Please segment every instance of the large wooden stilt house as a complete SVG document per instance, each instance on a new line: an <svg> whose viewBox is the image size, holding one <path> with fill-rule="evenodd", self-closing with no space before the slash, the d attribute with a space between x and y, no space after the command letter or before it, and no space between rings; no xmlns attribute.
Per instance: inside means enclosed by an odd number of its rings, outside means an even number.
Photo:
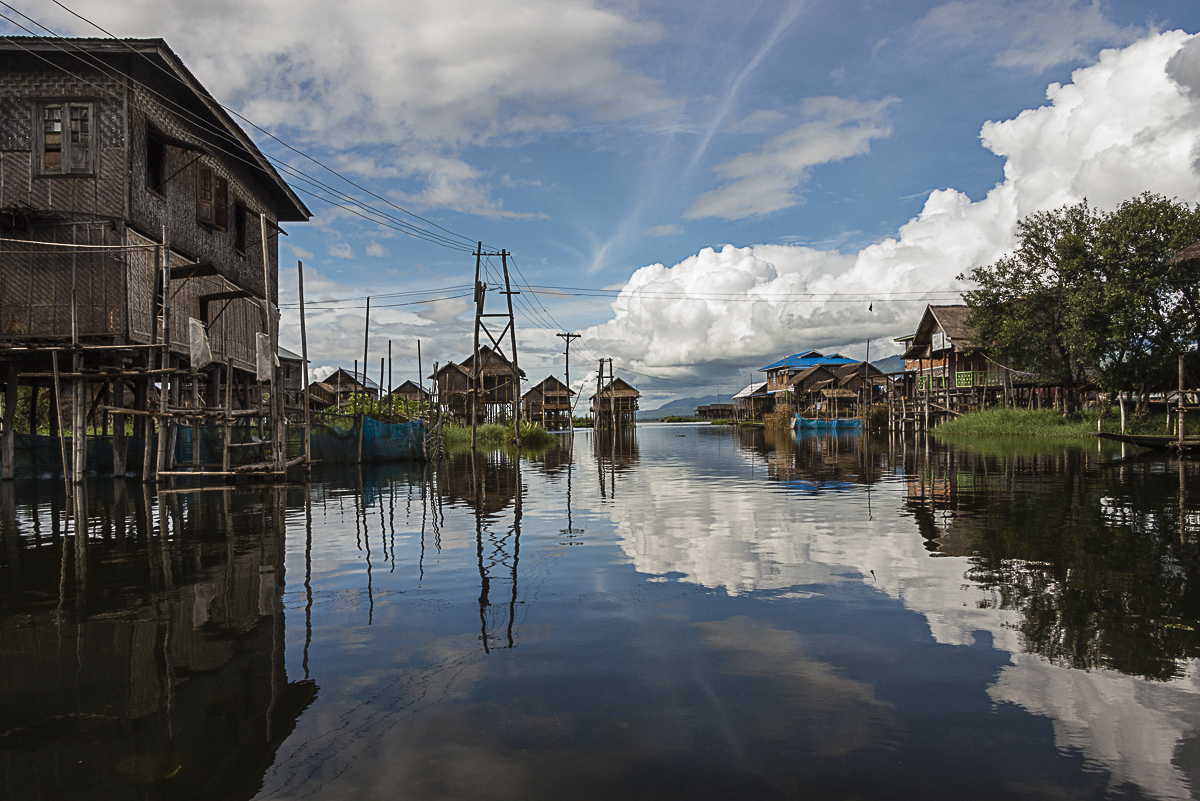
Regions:
<svg viewBox="0 0 1200 801"><path fill-rule="evenodd" d="M161 40L6 38L0 45L0 363L5 388L3 476L13 476L15 432L58 434L63 425L75 434L67 460L80 478L86 456L83 440L91 429L112 430L112 465L91 465L123 473L131 465L125 423L132 415L134 436L145 438L157 427L175 441L190 426L192 436L221 416L216 410L264 408L263 425L282 425L284 393L275 393L267 408L260 389L281 377L278 356L278 240L283 222L308 220L310 212L247 135ZM267 437L261 457L278 466L285 454L281 435ZM20 393L30 396L31 419L17 421L14 415ZM37 413L37 398L48 392L52 398L49 415ZM160 447L157 468L168 467L175 459Z"/></svg>

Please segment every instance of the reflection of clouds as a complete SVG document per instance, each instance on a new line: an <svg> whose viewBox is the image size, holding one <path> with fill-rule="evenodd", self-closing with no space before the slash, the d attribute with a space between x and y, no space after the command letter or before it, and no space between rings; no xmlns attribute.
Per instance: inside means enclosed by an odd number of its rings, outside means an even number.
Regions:
<svg viewBox="0 0 1200 801"><path fill-rule="evenodd" d="M805 656L801 639L796 633L780 629L747 617L734 617L723 621L696 623L706 647L723 653L723 671L727 674L770 681L775 692L761 707L741 706L738 714L749 719L760 735L800 739L818 756L842 755L879 740L882 731L895 729L897 724L885 705L876 699L870 685L842 677L827 663Z"/></svg>
<svg viewBox="0 0 1200 801"><path fill-rule="evenodd" d="M1012 662L988 691L993 701L1013 703L1053 721L1057 746L1075 749L1111 772L1114 785L1131 781L1156 798L1189 798L1190 778L1173 759L1181 741L1200 734L1200 663L1193 661L1182 679L1158 683L1106 670L1083 671L1051 664L1035 654L1023 653L1019 631L1020 613L999 609L998 598L966 577L971 564L966 557L930 553L913 517L899 514L906 498L903 481L882 481L871 486L874 520L868 520L865 491L821 496L793 496L762 491L762 481L697 473L695 462L643 461L638 494L626 491L611 511L624 553L639 572L656 575L680 573L683 581L736 594L842 582L854 577L903 603L906 608L923 615L936 642L949 645L973 645L976 631L989 633L994 648L1009 652Z"/></svg>
<svg viewBox="0 0 1200 801"><path fill-rule="evenodd" d="M1004 667L997 682L988 691L993 701L1013 703L1052 720L1057 747L1079 749L1091 760L1108 768L1112 774L1110 785L1133 783L1163 799L1192 799L1188 778L1173 761L1179 741L1200 731L1200 687L1193 668L1185 678L1169 682L1154 682L1103 669L1084 671L1055 666L1036 656L1014 654L1012 665Z"/></svg>
<svg viewBox="0 0 1200 801"><path fill-rule="evenodd" d="M620 546L639 572L651 574L683 573L683 580L711 588L722 588L731 595L758 590L784 589L803 584L828 583L840 580L826 563L812 559L808 551L815 534L812 522L779 516L782 510L771 504L764 504L758 494L740 490L736 483L717 486L712 479L680 471L679 475L649 477L637 495L626 493L611 511L621 540ZM643 464L642 472L657 473L665 468Z"/></svg>

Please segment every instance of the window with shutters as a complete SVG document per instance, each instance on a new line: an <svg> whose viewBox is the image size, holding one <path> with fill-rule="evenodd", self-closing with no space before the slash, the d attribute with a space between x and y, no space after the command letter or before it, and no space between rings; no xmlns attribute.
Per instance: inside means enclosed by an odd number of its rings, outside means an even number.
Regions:
<svg viewBox="0 0 1200 801"><path fill-rule="evenodd" d="M199 222L210 225L223 231L227 230L229 213L228 202L228 183L226 179L216 174L213 168L202 164L197 164L197 218Z"/></svg>
<svg viewBox="0 0 1200 801"><path fill-rule="evenodd" d="M97 170L99 145L96 139L95 118L96 103L92 101L65 101L40 101L35 106L35 148L38 155L38 172L42 175L95 175Z"/></svg>

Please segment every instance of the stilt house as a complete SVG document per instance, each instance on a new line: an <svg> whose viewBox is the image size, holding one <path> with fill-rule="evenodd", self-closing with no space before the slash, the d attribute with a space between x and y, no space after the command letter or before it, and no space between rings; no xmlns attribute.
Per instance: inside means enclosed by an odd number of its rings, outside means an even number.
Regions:
<svg viewBox="0 0 1200 801"><path fill-rule="evenodd" d="M471 375L465 368L453 362L448 362L438 368L429 378L435 382L437 394L437 401L441 412L460 422L468 421L470 413L470 399Z"/></svg>
<svg viewBox="0 0 1200 801"><path fill-rule="evenodd" d="M104 406L123 406L129 393L141 415L135 418L135 436L144 435L150 399L159 383L168 389L172 406L220 405L225 382L233 382L235 406L257 405L259 378L271 379L277 317L279 223L308 220L310 212L251 140L162 40L7 38L0 43L0 361L7 361L5 434L13 433L18 384L33 396L53 387L52 355L58 351L60 373L70 375L71 407L87 406L88 420L72 422L77 431L109 425ZM114 469L125 472L124 417L114 429ZM28 430L57 431L61 405L52 403L49 419L29 419ZM11 475L12 458L5 460L5 473Z"/></svg>
<svg viewBox="0 0 1200 801"><path fill-rule="evenodd" d="M611 427L614 422L618 428L635 425L640 392L622 379L615 378L601 388L592 399L592 411L594 418L594 425L597 429Z"/></svg>
<svg viewBox="0 0 1200 801"><path fill-rule="evenodd" d="M476 355L463 361L461 366L472 379L471 389L477 396L477 421L482 422L505 422L518 411L519 391L511 362L501 353L487 346L481 346ZM475 374L478 373L478 386L473 384ZM518 371L519 378L525 378L524 371ZM474 365L477 357L479 364L477 371ZM470 415L469 404L466 414Z"/></svg>
<svg viewBox="0 0 1200 801"><path fill-rule="evenodd" d="M522 398L524 419L539 423L549 430L560 430L570 427L571 398L575 393L554 376L550 376L524 394Z"/></svg>
<svg viewBox="0 0 1200 801"><path fill-rule="evenodd" d="M411 380L407 380L402 384L391 391L391 396L400 398L414 402L423 402L429 399L429 392Z"/></svg>

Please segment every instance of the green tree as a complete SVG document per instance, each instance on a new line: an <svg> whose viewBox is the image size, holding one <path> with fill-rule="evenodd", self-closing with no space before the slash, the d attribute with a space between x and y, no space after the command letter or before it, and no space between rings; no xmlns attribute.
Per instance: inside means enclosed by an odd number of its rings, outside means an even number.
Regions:
<svg viewBox="0 0 1200 801"><path fill-rule="evenodd" d="M1101 217L1086 202L1030 215L1017 223L1018 249L993 264L974 269L964 277L976 283L978 288L964 294L971 311L968 322L974 327L978 340L1021 367L1037 372L1045 383L1069 388L1069 407L1075 391L1086 382L1086 366L1077 356L1077 330L1079 316L1073 309L1081 279L1093 271L1094 245Z"/></svg>
<svg viewBox="0 0 1200 801"><path fill-rule="evenodd" d="M1018 249L993 264L973 270L969 276L979 287L965 295L979 339L1021 366L1037 372L1045 383L1069 388L1067 412L1074 406L1078 390L1093 382L1108 391L1138 390L1144 402L1150 390L1172 385L1177 357L1200 339L1200 277L1195 262L1167 266L1172 254L1200 238L1200 208L1150 192L1125 201L1112 213L1095 212L1086 202L1028 216L1017 224Z"/></svg>

